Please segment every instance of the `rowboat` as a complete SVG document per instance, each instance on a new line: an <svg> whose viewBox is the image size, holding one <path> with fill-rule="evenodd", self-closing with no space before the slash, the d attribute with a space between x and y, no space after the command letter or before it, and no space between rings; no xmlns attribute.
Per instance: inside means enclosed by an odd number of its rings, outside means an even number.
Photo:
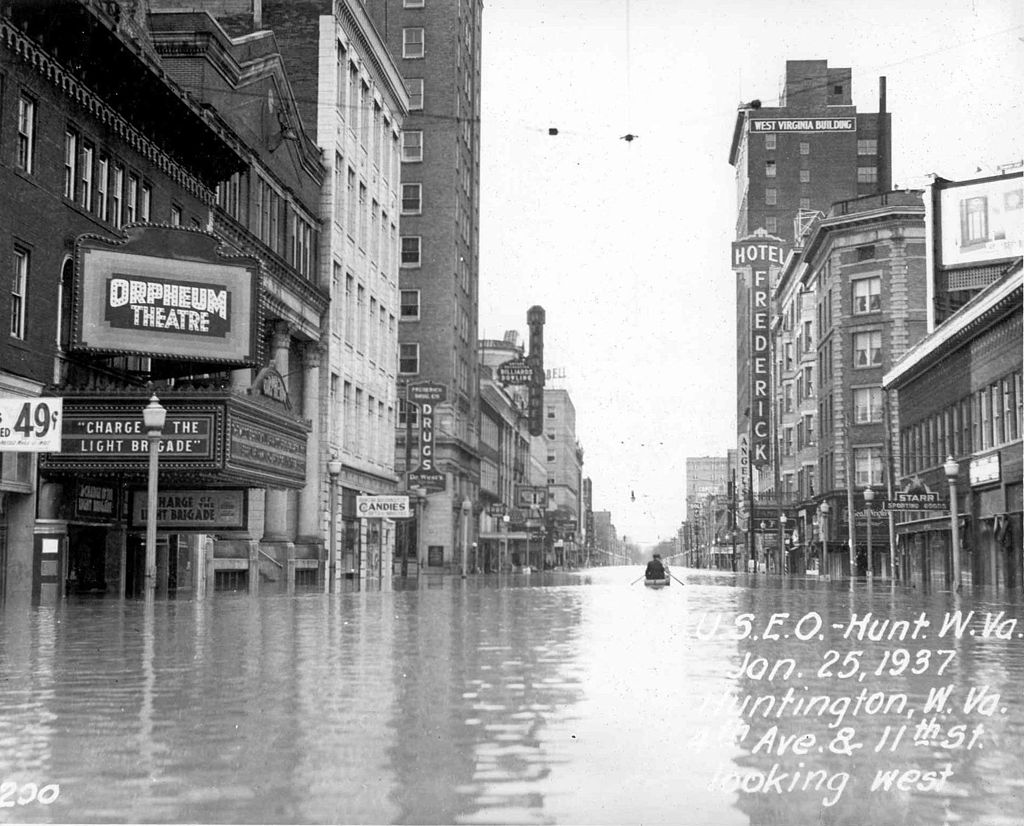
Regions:
<svg viewBox="0 0 1024 826"><path fill-rule="evenodd" d="M666 577L661 579L644 579L645 587L656 588L668 587L670 584L670 578Z"/></svg>

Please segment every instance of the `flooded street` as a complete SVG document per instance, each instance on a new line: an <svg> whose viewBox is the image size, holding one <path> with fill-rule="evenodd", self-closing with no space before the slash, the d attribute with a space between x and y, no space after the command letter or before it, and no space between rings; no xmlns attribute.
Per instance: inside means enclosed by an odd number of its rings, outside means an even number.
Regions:
<svg viewBox="0 0 1024 826"><path fill-rule="evenodd" d="M990 603L879 586L737 581L732 575L675 570L688 584L657 591L632 583L636 568L501 579L426 579L392 591L259 597L220 594L200 602L70 601L56 609L6 610L0 617L0 822L495 823L860 824L1010 824L1024 822L1024 644L1019 597Z"/></svg>

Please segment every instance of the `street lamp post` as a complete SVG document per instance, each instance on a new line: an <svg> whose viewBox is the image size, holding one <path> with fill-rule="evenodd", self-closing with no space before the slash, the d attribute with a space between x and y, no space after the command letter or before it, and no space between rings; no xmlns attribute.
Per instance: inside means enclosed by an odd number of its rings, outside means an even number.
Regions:
<svg viewBox="0 0 1024 826"><path fill-rule="evenodd" d="M143 421L149 448L149 460L147 494L147 518L145 552L144 591L146 600L151 600L155 597L156 579L156 547L158 492L159 447L167 412L154 392L146 408L142 410Z"/></svg>
<svg viewBox="0 0 1024 826"><path fill-rule="evenodd" d="M959 471L959 465L950 454L943 466L948 481L950 504L950 523L952 550L953 586L954 592L959 592L961 587L959 524L957 493L957 482Z"/></svg>
<svg viewBox="0 0 1024 826"><path fill-rule="evenodd" d="M873 578L873 548L872 539L873 503L875 496L875 492L869 483L864 492L865 509L867 520L867 575L869 579Z"/></svg>
<svg viewBox="0 0 1024 826"><path fill-rule="evenodd" d="M498 570L499 575L503 570L503 560L508 558L508 536L510 524L510 517L508 513L504 513L501 520L504 532L502 552L499 557Z"/></svg>
<svg viewBox="0 0 1024 826"><path fill-rule="evenodd" d="M778 573L781 575L786 573L786 562L787 558L786 539L786 532L787 517L785 513L781 513L779 517L779 522L780 526L778 539L779 543L779 552L778 556L779 562L779 569Z"/></svg>
<svg viewBox="0 0 1024 826"><path fill-rule="evenodd" d="M329 545L329 559L324 571L325 580L324 585L324 593L330 593L334 585L337 551L337 483L342 467L341 461L334 456L327 464L330 484L329 489L330 500L329 513L330 530Z"/></svg>
<svg viewBox="0 0 1024 826"><path fill-rule="evenodd" d="M827 565L828 557L827 538L828 540L828 515L830 507L827 501L823 501L819 506L819 510L821 517L821 522L820 526L821 534L822 556L821 563L821 574L824 574Z"/></svg>
<svg viewBox="0 0 1024 826"><path fill-rule="evenodd" d="M461 505L461 510L463 521L462 553L461 556L461 577L466 579L467 575L468 540L469 528L469 516L472 506L468 498L465 498Z"/></svg>

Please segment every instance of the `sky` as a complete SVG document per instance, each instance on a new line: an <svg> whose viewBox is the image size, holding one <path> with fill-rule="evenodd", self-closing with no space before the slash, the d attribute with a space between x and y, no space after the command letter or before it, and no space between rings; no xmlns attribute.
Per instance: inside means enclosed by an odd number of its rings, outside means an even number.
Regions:
<svg viewBox="0 0 1024 826"><path fill-rule="evenodd" d="M484 0L482 48L480 268L480 338L498 338L513 328L525 339L528 307L540 304L546 311L544 366L564 370L566 378L551 385L567 388L575 406L577 436L584 450L584 474L593 481L593 510L610 510L619 535L646 546L673 536L685 517L685 459L690 456L724 456L735 444L735 288L728 257L735 224L735 176L727 158L738 104L755 99L776 106L787 60L826 59L830 67L852 68L854 102L861 111L878 112L878 78L887 78L887 108L892 114L894 188L922 187L932 172L956 181L1024 158L1024 4L1018 0L792 0L725 0L712 4L680 0Z"/></svg>

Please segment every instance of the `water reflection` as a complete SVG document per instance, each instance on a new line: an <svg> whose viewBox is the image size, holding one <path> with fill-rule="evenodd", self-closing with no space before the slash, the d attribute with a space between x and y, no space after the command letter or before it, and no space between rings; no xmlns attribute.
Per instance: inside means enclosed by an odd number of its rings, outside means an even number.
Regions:
<svg viewBox="0 0 1024 826"><path fill-rule="evenodd" d="M1024 751L1023 648L1018 626L1009 637L937 633L938 620L949 617L1021 616L1019 599L960 600L953 595L764 582L751 587L729 575L686 572L687 586L655 591L630 586L634 570L608 569L582 575L408 581L389 591L261 597L220 596L200 602L69 602L57 609L7 611L0 638L0 781L61 785L54 802L0 808L0 818L22 822L524 823L861 824L1012 823L1024 792L1020 755ZM928 789L927 775L900 775L903 787L869 790L878 771L945 772L942 787ZM842 639L852 614L869 614L877 621L863 639ZM917 638L887 639L923 614L936 623ZM932 692L951 685L949 708L926 715L922 709ZM828 697L828 710L793 713L799 698ZM975 748L951 747L959 725L968 739L981 723ZM905 703L876 708L874 696ZM772 614L789 614L769 629ZM817 615L822 632L810 634Z"/></svg>

